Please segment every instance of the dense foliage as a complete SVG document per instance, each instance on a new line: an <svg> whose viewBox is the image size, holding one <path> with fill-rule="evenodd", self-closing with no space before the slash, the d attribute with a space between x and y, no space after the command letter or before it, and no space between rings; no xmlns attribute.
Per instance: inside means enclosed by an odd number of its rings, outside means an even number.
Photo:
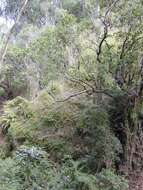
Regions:
<svg viewBox="0 0 143 190"><path fill-rule="evenodd" d="M0 27L1 54L0 61L0 190L70 190L127 190L129 174L138 171L142 172L143 138L143 105L142 101L143 95L143 37L142 33L143 23L143 0L111 0L107 1L101 0L30 0L26 1L16 0L3 0L0 4L0 10L1 18L6 21Z"/></svg>

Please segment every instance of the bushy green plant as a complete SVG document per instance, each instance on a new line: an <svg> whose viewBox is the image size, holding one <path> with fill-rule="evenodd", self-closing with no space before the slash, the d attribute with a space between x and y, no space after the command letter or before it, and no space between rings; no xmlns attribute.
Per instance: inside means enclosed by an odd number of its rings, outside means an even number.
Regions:
<svg viewBox="0 0 143 190"><path fill-rule="evenodd" d="M4 160L1 160L0 165L0 189L3 190L3 189L8 190L9 188L13 190L29 190L33 189L42 190L64 190L62 189L69 190L112 190L110 189L117 190L127 190L127 183L122 177L115 175L112 171L105 170L98 175L94 175L83 172L80 166L80 162L76 162L68 159L64 161L60 167L56 167L48 158L46 153L40 149L35 147L22 147L16 151L13 158L8 158Z"/></svg>
<svg viewBox="0 0 143 190"><path fill-rule="evenodd" d="M128 188L128 184L127 180L126 180L121 176L115 174L112 170L109 169L105 170L105 169L97 176L99 177L97 177L100 182L100 185L99 185L101 189L106 190L127 190Z"/></svg>
<svg viewBox="0 0 143 190"><path fill-rule="evenodd" d="M5 190L9 189L18 190L43 189L49 189L48 187L48 183L53 177L54 179L54 173L55 171L52 165L45 155L47 153L45 153L41 150L35 147L21 147L20 149L16 151L13 158L8 158L4 160L1 161L1 165L0 166L1 170L0 175L1 180L0 189L5 189Z"/></svg>
<svg viewBox="0 0 143 190"><path fill-rule="evenodd" d="M114 135L110 129L110 125L109 121L108 114L104 108L89 104L89 105L84 108L82 108L79 121L77 125L77 132L80 131L80 135L84 137L83 141L88 149L88 158L87 158L89 166L94 170L100 170L103 166L110 167L115 164L114 163L114 162L117 158L118 153L119 153L123 150L119 141Z"/></svg>
<svg viewBox="0 0 143 190"><path fill-rule="evenodd" d="M17 141L23 142L24 139L29 139L33 137L34 133L33 131L35 127L34 124L34 111L32 110L31 103L27 100L21 97L18 97L8 102L4 105L4 112L2 116L0 117L0 121L2 129L2 133L7 136L7 143L9 142L10 144L17 143Z"/></svg>
<svg viewBox="0 0 143 190"><path fill-rule="evenodd" d="M0 88L0 96L3 97L5 96L5 92L3 88Z"/></svg>
<svg viewBox="0 0 143 190"><path fill-rule="evenodd" d="M30 102L29 102L25 99L21 97L18 97L12 100L13 101L8 101L4 106L4 113L1 117L0 121L3 127L3 128L7 129L6 128L11 126L11 127L15 124L19 122L19 124L26 121L26 120L30 119L33 115L33 113Z"/></svg>

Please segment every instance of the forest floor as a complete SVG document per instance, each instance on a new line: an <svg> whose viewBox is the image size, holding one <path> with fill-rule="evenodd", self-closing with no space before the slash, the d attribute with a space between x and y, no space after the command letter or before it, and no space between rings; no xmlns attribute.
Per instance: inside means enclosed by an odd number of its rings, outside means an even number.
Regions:
<svg viewBox="0 0 143 190"><path fill-rule="evenodd" d="M132 174L130 174L129 181L129 190L143 190L143 171L142 173L138 172Z"/></svg>

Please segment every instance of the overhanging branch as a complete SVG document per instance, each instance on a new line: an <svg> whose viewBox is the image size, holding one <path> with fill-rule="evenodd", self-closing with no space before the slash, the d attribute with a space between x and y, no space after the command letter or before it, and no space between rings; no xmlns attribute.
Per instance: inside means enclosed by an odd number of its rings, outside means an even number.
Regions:
<svg viewBox="0 0 143 190"><path fill-rule="evenodd" d="M94 92L90 90L91 89L86 89L88 90L81 91L70 95L66 98L62 100L58 100L55 102L64 102L69 100L75 97L79 96L83 94L86 94L86 92L89 96L89 94L92 95L94 93L100 94L98 93L100 93L105 95L111 98L114 98L114 96L109 93L108 90L104 89L106 90L94 90Z"/></svg>

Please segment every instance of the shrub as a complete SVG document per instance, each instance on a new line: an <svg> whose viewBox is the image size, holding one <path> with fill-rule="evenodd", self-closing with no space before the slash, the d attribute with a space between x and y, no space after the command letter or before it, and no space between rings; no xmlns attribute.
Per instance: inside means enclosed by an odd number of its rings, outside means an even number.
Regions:
<svg viewBox="0 0 143 190"><path fill-rule="evenodd" d="M122 177L115 175L112 171L108 170L103 170L100 174L94 175L88 173L84 173L82 168L80 162L71 160L70 158L63 160L63 164L59 166L51 162L48 157L47 153L40 149L36 147L30 147L22 146L15 152L12 158L7 158L4 160L0 160L0 190L6 190L10 189L15 190L29 190L33 189L42 190L64 190L106 190L127 190L127 183Z"/></svg>
<svg viewBox="0 0 143 190"><path fill-rule="evenodd" d="M108 114L105 109L97 107L94 105L89 105L84 108L83 108L80 115L79 121L77 125L77 129L82 137L84 143L87 148L88 146L88 153L87 157L88 163L91 168L97 170L101 171L100 170L103 166L106 167L110 167L114 165L114 161L116 160L117 156L118 153L122 151L122 149L121 145L119 141L114 135L110 129L110 125L108 117Z"/></svg>

